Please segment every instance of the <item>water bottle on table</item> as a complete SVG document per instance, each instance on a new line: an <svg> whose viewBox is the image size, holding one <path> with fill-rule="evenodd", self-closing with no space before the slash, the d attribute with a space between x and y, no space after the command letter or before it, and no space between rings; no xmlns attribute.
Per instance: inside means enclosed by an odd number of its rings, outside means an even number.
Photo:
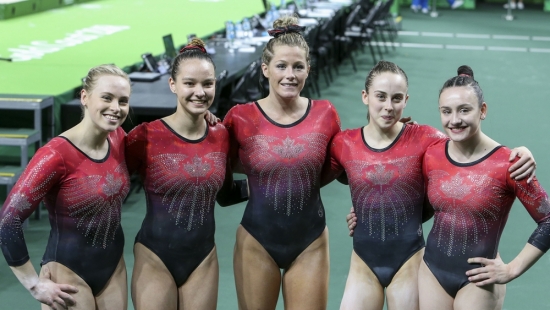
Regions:
<svg viewBox="0 0 550 310"><path fill-rule="evenodd" d="M235 26L233 22L231 21L227 21L226 24L226 38L229 42L233 42L233 41L235 38Z"/></svg>
<svg viewBox="0 0 550 310"><path fill-rule="evenodd" d="M248 18L244 18L242 22L242 26L245 38L249 38L253 37L253 33L251 24L249 19Z"/></svg>
<svg viewBox="0 0 550 310"><path fill-rule="evenodd" d="M243 26L241 22L236 22L235 25L235 37L236 39L240 39L244 38L244 33Z"/></svg>

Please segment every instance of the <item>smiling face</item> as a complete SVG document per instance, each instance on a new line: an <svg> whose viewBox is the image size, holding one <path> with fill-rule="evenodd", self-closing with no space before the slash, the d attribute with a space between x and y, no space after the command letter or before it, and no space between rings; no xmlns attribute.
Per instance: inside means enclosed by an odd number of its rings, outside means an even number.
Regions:
<svg viewBox="0 0 550 310"><path fill-rule="evenodd" d="M439 100L439 107L442 125L449 138L456 142L464 142L481 133L481 120L485 119L487 111L487 106L484 101L480 106L477 96L471 87L464 86L462 87L450 87L443 90L440 95Z"/></svg>
<svg viewBox="0 0 550 310"><path fill-rule="evenodd" d="M116 130L125 120L128 114L129 108L129 100L131 89L129 82L122 77L113 75L101 75L98 78L94 88L89 92L82 90L81 95L81 101L84 107L84 118L90 120L95 127L108 132Z"/></svg>
<svg viewBox="0 0 550 310"><path fill-rule="evenodd" d="M293 99L299 97L300 93L304 86L310 68L307 62L306 53L304 49L298 46L278 45L273 48L274 54L269 64L262 63L262 71L265 77L269 80L270 90L270 94L273 94L284 99Z"/></svg>
<svg viewBox="0 0 550 310"><path fill-rule="evenodd" d="M178 71L175 81L171 76L169 79L169 84L171 91L177 95L178 103L177 109L182 111L189 115L196 116L203 115L211 105L214 99L215 93L215 84L216 80L214 66L208 61L203 59L191 58L180 62Z"/></svg>
<svg viewBox="0 0 550 310"><path fill-rule="evenodd" d="M407 91L408 89L406 80L402 75L390 72L384 72L375 76L369 88L369 92L362 90L362 97L364 104L368 106L369 116L369 123L382 129L386 129L390 128L398 122L402 115L403 110L406 106L408 98Z"/></svg>

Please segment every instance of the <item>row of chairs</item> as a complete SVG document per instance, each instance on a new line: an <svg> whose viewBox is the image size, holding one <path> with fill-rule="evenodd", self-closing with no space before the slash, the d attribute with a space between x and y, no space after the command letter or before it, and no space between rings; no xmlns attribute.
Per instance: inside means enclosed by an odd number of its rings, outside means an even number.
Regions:
<svg viewBox="0 0 550 310"><path fill-rule="evenodd" d="M309 45L312 70L303 91L303 95L309 97L321 97L321 77L327 88L332 83L334 76L339 74L339 66L345 61L349 60L354 71L358 71L354 53L363 53L367 45L374 63L383 58L383 54L389 52L389 46L395 49L394 43L398 33L396 24L390 10L394 0L375 2L368 0L360 0L351 6L337 11L330 19L320 19L318 25L306 28L304 36ZM232 105L254 101L268 95L269 89L268 81L264 78L261 72L261 60L257 60L251 63L243 75L232 87L230 96L219 96L222 87L218 87L215 101L210 110L220 117L224 116ZM228 73L223 71L218 78L218 85L223 85Z"/></svg>

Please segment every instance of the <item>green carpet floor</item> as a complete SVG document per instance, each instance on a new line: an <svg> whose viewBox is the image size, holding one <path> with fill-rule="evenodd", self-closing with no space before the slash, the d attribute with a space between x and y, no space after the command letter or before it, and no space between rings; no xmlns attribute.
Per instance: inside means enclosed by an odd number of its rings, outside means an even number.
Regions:
<svg viewBox="0 0 550 310"><path fill-rule="evenodd" d="M162 36L171 33L177 46L186 42L186 35L193 33L200 37L205 36L223 28L226 20L238 20L264 11L262 1L232 0L214 1L172 0L145 1L141 0L103 0L79 4L61 9L47 11L32 15L0 21L0 57L11 57L19 61L9 62L0 62L0 93L35 94L57 95L79 86L80 81L91 67L105 63L113 63L121 67L127 66L141 61L140 54L147 52L158 55L164 52Z"/></svg>
<svg viewBox="0 0 550 310"><path fill-rule="evenodd" d="M550 41L533 40L533 37L550 36L550 16L539 9L517 12L518 19L510 23L500 18L504 11L500 6L479 5L476 11L442 11L439 19L403 10L403 31L415 32L504 35L513 36L528 36L530 40L516 39L470 39L446 37L403 35L398 38L398 42L416 44L420 47L400 47L384 56L386 60L394 61L408 73L410 99L405 112L419 122L441 128L437 108L438 91L445 80L456 74L456 68L464 63L473 67L476 77L484 91L489 108L488 116L483 125L483 131L506 146L528 146L536 157L538 165L537 175L543 186L550 190L550 143L548 122L550 90L549 86L550 53L489 50L460 50L444 48L426 48L426 44L550 49ZM348 272L352 241L348 236L344 218L351 205L349 189L337 183L332 183L321 190L330 234L331 271L328 309L338 309ZM374 65L367 54L356 55L359 71L355 74L347 61L340 68L340 74L328 88L324 88L322 96L335 104L342 120L342 128L356 128L366 124L366 109L359 98L367 72ZM236 229L242 216L244 204L216 209L217 232L216 236L220 266L220 284L218 308L224 310L237 309L232 268L232 254ZM504 309L550 309L546 296L550 283L550 255L546 255L526 273L509 284ZM500 253L505 262L510 261L523 247L536 226L520 203L516 202L501 240ZM0 309L38 309L38 305L18 282L4 262L0 259ZM126 237L125 258L129 272L133 267L132 244L145 212L144 197L142 193L132 194L124 206L122 223ZM49 229L47 218L39 221L33 220L25 233L32 261L37 265L43 253ZM157 43L158 34L145 49L162 49ZM431 221L424 226L425 233L431 228ZM176 20L168 28L175 29ZM281 299L277 309L283 309ZM110 1L98 1L104 5Z"/></svg>

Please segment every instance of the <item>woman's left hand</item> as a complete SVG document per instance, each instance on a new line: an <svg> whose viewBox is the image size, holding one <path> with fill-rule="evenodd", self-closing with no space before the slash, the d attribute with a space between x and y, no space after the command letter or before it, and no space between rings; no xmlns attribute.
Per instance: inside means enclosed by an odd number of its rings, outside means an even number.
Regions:
<svg viewBox="0 0 550 310"><path fill-rule="evenodd" d="M477 286L482 286L492 284L504 284L509 282L514 279L511 271L511 267L503 262L498 252L495 259L490 259L479 257L472 258L468 259L468 263L472 264L476 263L482 265L482 267L470 270L466 272L469 281L473 283Z"/></svg>
<svg viewBox="0 0 550 310"><path fill-rule="evenodd" d="M221 122L221 120L216 116L214 114L207 110L204 117L207 122L211 125L213 126L217 124L219 122Z"/></svg>
<svg viewBox="0 0 550 310"><path fill-rule="evenodd" d="M517 156L520 159L509 168L510 177L516 180L521 180L527 177L529 177L526 183L530 183L535 176L536 163L532 154L526 147L520 147L512 149L510 156L509 161L513 161Z"/></svg>
<svg viewBox="0 0 550 310"><path fill-rule="evenodd" d="M415 121L411 119L413 118L409 116L405 117L402 117L399 121L399 122L409 124L417 125L419 124Z"/></svg>

